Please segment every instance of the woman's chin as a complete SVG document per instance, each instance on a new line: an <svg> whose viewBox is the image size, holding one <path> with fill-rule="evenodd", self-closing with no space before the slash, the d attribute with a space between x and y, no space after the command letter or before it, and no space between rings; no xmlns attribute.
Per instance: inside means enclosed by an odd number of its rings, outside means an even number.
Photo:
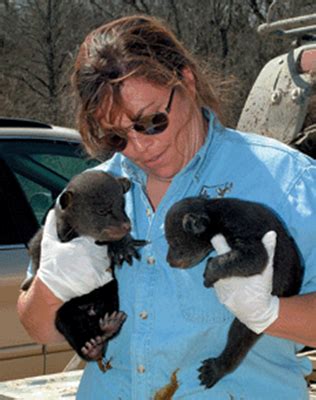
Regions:
<svg viewBox="0 0 316 400"><path fill-rule="evenodd" d="M147 174L147 175L157 180L164 182L169 182L173 179L177 172L171 171L170 168L160 168L162 169L158 169L154 170L152 169L145 171Z"/></svg>

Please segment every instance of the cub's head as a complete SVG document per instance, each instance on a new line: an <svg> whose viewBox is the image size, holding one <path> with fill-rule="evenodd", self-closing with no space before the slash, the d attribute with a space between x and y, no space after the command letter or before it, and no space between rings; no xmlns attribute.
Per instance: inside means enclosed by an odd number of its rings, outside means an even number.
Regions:
<svg viewBox="0 0 316 400"><path fill-rule="evenodd" d="M210 242L210 220L206 209L207 199L197 197L195 198L186 198L174 204L169 210L166 216L165 223L165 232L167 241L169 245L167 260L172 267L183 268L187 268L192 267L197 264L206 257L208 253L212 250L212 246Z"/></svg>
<svg viewBox="0 0 316 400"><path fill-rule="evenodd" d="M97 241L103 242L120 240L130 232L131 228L130 221L127 216L124 209L125 204L124 195L130 188L130 183L128 179L124 178L115 178L111 175L100 171L88 171L80 174L74 177L60 196L56 205L57 229L61 241L68 241L77 236L85 235L93 237Z"/></svg>

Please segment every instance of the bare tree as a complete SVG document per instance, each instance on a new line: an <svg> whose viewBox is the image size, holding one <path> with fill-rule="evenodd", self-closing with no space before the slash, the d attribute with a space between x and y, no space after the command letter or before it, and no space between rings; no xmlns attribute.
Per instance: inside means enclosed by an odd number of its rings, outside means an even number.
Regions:
<svg viewBox="0 0 316 400"><path fill-rule="evenodd" d="M274 4L272 18L286 18L306 13L316 12L315 0L201 0L197 2L190 0L40 0L3 0L3 19L0 25L0 49L2 62L0 69L0 99L3 105L3 113L9 115L35 117L54 123L73 124L73 104L69 88L70 75L76 52L83 38L90 30L111 19L128 14L144 14L157 16L166 20L182 42L190 48L200 60L202 65L211 69L215 84L221 97L227 105L229 124L234 127L245 99L259 71L268 60L288 49L289 42L280 38L273 39L260 37L255 29L266 20L270 4Z"/></svg>
<svg viewBox="0 0 316 400"><path fill-rule="evenodd" d="M71 4L65 1L51 0L24 0L24 2L11 2L7 10L3 23L3 33L5 45L3 52L1 71L3 78L17 83L20 88L15 97L16 107L23 103L25 115L35 113L31 116L45 116L45 120L60 122L60 100L64 93L69 81L69 70L73 62L73 54L77 45L80 22L84 15L79 1ZM38 109L38 113L34 109L34 105ZM21 96L28 92L27 97Z"/></svg>

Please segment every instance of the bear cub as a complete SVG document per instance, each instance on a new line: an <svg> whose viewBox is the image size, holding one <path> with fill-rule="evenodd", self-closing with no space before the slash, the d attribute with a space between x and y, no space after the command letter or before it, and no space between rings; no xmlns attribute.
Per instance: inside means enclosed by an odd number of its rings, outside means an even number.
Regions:
<svg viewBox="0 0 316 400"><path fill-rule="evenodd" d="M232 277L248 277L263 272L269 257L261 240L268 231L276 231L277 239L273 267L273 295L284 297L298 294L302 283L303 271L300 254L296 244L285 228L284 224L276 214L269 208L258 203L231 198L222 198L210 199L202 196L183 199L172 206L166 215L165 226L166 238L169 246L167 260L172 267L181 268L190 268L202 261L214 249L211 243L213 237L220 234L224 237L231 250L224 254L213 257L207 259L204 277L204 286L211 287L217 280ZM206 359L199 370L199 377L202 384L209 388L213 386L224 376L235 369L242 361L250 349L260 337L235 318L232 323L229 331L226 345L219 357Z"/></svg>
<svg viewBox="0 0 316 400"><path fill-rule="evenodd" d="M130 189L130 181L124 177L116 178L107 173L99 171L86 171L74 177L58 198L54 207L56 218L56 227L58 236L61 242L68 242L77 237L83 235L92 237L97 245L108 245L108 253L111 263L111 271L114 275L114 264L120 266L126 260L131 266L133 257L139 259L138 248L147 243L141 240L134 240L130 234L131 224L124 210L125 203L124 194ZM55 323L57 329L66 339L80 357L87 361L102 359L105 342L117 334L126 318L125 312L119 311L118 284L113 275L113 280L87 294L66 301L57 311ZM43 228L41 228L30 241L29 247L34 275L39 267ZM21 290L28 290L34 278L28 278L21 285Z"/></svg>

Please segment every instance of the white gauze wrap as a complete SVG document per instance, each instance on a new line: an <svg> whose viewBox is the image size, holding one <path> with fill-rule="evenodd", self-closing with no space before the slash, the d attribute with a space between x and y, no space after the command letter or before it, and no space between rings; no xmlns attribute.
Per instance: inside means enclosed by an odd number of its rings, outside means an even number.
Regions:
<svg viewBox="0 0 316 400"><path fill-rule="evenodd" d="M234 315L250 329L258 334L262 332L278 318L279 312L279 298L271 294L272 290L273 274L273 262L276 243L276 232L270 231L263 236L262 241L268 253L268 261L267 265L262 273L249 277L232 277L219 280L213 285L220 302L226 306ZM223 254L231 250L223 235L217 235L212 238L211 242L218 255Z"/></svg>
<svg viewBox="0 0 316 400"><path fill-rule="evenodd" d="M60 242L57 235L55 213L52 209L48 214L44 228L43 237L41 247L40 267L37 273L41 281L53 292L55 296L64 301L86 294L99 287L100 287L114 279L112 273L109 269L110 261L107 251L107 246L103 246L96 245L93 238L86 236L82 236L65 243Z"/></svg>

